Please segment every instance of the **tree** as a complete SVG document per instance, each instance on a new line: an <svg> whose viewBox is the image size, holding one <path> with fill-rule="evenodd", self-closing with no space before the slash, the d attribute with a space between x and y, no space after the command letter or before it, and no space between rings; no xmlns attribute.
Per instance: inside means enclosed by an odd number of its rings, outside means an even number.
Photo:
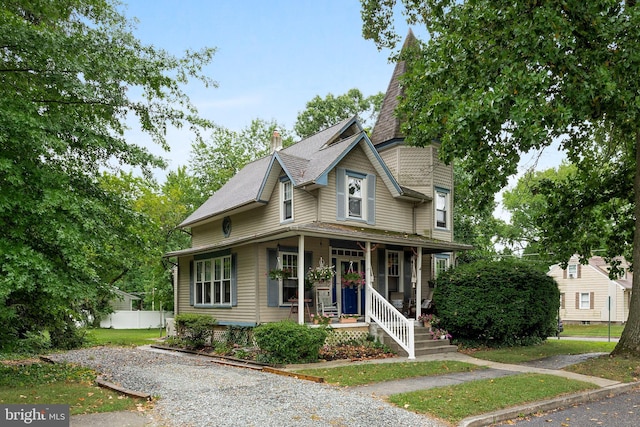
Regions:
<svg viewBox="0 0 640 427"><path fill-rule="evenodd" d="M105 273L118 253L112 243L137 238L128 234L137 217L126 201L101 186L101 170L116 170L125 165L139 167L148 174L151 167L162 166L163 162L144 148L124 140L125 128L136 123L158 143L166 148L165 131L168 126L189 126L199 137L199 129L210 124L201 119L181 88L189 80L198 79L208 88L216 83L201 74L202 67L212 60L214 49L207 48L176 57L154 47L141 44L132 34L132 24L119 13L111 0L9 1L0 5L0 165L0 267L0 342L4 347L33 331L48 329L55 343L67 338L83 304L109 292L109 275Z"/></svg>
<svg viewBox="0 0 640 427"><path fill-rule="evenodd" d="M441 155L444 160L463 159L472 176L471 183L477 192L477 206L507 184L507 178L515 173L520 154L547 147L556 139L576 168L598 196L566 206L556 205L558 211L547 214L561 218L581 218L588 204L606 204L610 197L631 201L634 220L631 230L621 235L633 239L609 248L609 256L628 245L633 247L632 265L640 265L640 106L637 100L640 82L630 70L637 70L640 65L640 10L635 0L549 1L487 1L429 0L422 2L402 0L410 24L424 23L430 35L429 40L408 53L408 70L403 80L404 97L398 109L409 142L420 146L438 137L442 144ZM365 37L374 39L380 46L393 46L395 33L392 26L394 0L361 0ZM640 269L635 268L629 319L614 353L640 355ZM545 230L547 237L565 248L564 254L574 252L588 258L594 243L592 236L582 234L563 241L566 236L558 228ZM626 180L622 191L604 186L609 177L597 171L614 171L616 163L625 166L624 173L615 175ZM614 155L614 159L599 155L607 152Z"/></svg>
<svg viewBox="0 0 640 427"><path fill-rule="evenodd" d="M305 138L346 119L357 115L366 123L375 121L380 110L385 95L381 92L368 97L364 97L359 89L354 88L349 90L346 94L335 96L330 93L326 95L324 99L317 95L311 100L307 102L305 110L299 113L294 128L295 133L301 138Z"/></svg>
<svg viewBox="0 0 640 427"><path fill-rule="evenodd" d="M515 187L503 193L502 202L505 209L510 215L510 223L505 228L503 239L504 243L526 254L538 254L549 260L562 261L562 257L556 259L550 252L548 246L540 243L546 228L543 222L549 209L549 204L546 196L541 190L541 184L549 182L559 183L573 177L577 172L575 166L564 162L557 168L552 168L541 171L527 171L517 182Z"/></svg>
<svg viewBox="0 0 640 427"><path fill-rule="evenodd" d="M269 154L270 143L274 130L278 129L283 139L283 147L292 144L293 140L288 131L282 127L275 121L268 122L261 119L254 119L249 126L238 132L219 126L215 126L208 141L198 141L192 145L190 168L200 190L198 206L204 202L212 193L216 191L243 168L246 164Z"/></svg>
<svg viewBox="0 0 640 427"><path fill-rule="evenodd" d="M457 254L457 262L464 263L483 259L487 260L492 259L497 255L495 243L502 240L506 226L503 220L494 217L495 202L485 204L479 209L474 207L469 201L473 199L473 188L469 185L470 175L459 161L454 166L455 193L454 202L454 240L458 242L472 245L473 249Z"/></svg>

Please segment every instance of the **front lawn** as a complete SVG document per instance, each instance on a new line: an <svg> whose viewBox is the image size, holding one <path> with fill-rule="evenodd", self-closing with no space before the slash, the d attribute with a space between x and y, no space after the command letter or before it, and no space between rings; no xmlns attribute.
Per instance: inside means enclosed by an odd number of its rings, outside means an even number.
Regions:
<svg viewBox="0 0 640 427"><path fill-rule="evenodd" d="M164 330L159 328L143 329L115 329L97 328L95 329L88 329L86 337L88 342L88 346L99 346L103 345L124 346L138 346L152 344L161 337Z"/></svg>
<svg viewBox="0 0 640 427"><path fill-rule="evenodd" d="M103 412L107 412L127 410L145 410L151 406L147 400L131 398L110 390L95 385L96 372L90 369L66 364L51 364L27 360L23 360L18 363L11 363L5 360L0 366L0 404L70 404L70 415Z"/></svg>
<svg viewBox="0 0 640 427"><path fill-rule="evenodd" d="M399 379L438 375L459 372L468 372L484 368L476 365L454 361L427 361L425 362L401 362L356 364L330 368L307 369L297 370L293 372L324 378L325 382L336 385L345 386L354 386Z"/></svg>
<svg viewBox="0 0 640 427"><path fill-rule="evenodd" d="M571 355L589 353L605 352L610 353L617 343L609 342L583 341L548 339L540 345L494 349L479 349L461 350L471 356L477 358L501 363L516 364L544 358L557 355Z"/></svg>

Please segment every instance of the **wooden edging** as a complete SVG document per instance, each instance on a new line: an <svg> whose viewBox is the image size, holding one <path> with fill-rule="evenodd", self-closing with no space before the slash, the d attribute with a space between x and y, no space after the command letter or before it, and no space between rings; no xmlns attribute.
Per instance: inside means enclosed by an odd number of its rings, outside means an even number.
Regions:
<svg viewBox="0 0 640 427"><path fill-rule="evenodd" d="M149 393L145 393L139 392L124 388L113 383L107 381L103 379L102 374L96 378L95 382L96 382L99 386L110 389L115 391L132 397L144 399L151 400L151 396Z"/></svg>
<svg viewBox="0 0 640 427"><path fill-rule="evenodd" d="M320 383L324 383L324 378L309 375L299 374L292 372L282 370L268 364L240 359L227 356L215 355L210 354L193 350L157 345L151 345L151 347L163 350L170 351L182 352L211 358L213 363L229 366L238 367L248 369L258 370L269 373Z"/></svg>

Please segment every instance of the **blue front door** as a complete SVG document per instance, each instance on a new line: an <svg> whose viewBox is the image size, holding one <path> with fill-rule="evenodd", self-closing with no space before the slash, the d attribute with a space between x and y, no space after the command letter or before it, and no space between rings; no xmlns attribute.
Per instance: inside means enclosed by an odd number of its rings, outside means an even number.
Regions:
<svg viewBox="0 0 640 427"><path fill-rule="evenodd" d="M352 261L340 260L338 272L339 276L336 281L336 287L341 288L341 311L345 314L360 314L364 313L364 303L363 290L364 286L343 286L342 281L344 274L350 271L357 273L361 271L361 263L358 261ZM357 308L360 304L360 310Z"/></svg>

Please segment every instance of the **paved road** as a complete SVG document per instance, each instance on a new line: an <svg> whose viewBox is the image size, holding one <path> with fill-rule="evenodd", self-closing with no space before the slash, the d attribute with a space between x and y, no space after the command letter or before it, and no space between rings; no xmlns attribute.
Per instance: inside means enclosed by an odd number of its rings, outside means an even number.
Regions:
<svg viewBox="0 0 640 427"><path fill-rule="evenodd" d="M529 417L522 420L515 420L515 425L533 427L553 427L557 426L568 427L602 426L611 427L638 427L640 423L640 388L633 391L598 401L573 406L569 408Z"/></svg>

